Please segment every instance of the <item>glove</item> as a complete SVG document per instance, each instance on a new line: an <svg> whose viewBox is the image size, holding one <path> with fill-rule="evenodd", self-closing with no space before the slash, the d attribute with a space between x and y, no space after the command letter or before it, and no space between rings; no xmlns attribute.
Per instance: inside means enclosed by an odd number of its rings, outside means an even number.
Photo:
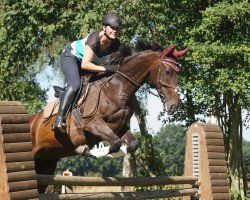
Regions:
<svg viewBox="0 0 250 200"><path fill-rule="evenodd" d="M108 66L104 66L106 70L106 72L109 72L107 73L112 72L113 73L117 71L119 67L119 65L106 65Z"/></svg>

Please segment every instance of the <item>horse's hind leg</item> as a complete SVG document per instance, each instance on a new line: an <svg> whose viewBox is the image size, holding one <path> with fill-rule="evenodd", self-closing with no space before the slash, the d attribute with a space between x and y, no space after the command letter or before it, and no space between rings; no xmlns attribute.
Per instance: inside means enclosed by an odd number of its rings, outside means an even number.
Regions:
<svg viewBox="0 0 250 200"><path fill-rule="evenodd" d="M57 163L58 160L56 159L51 159L39 158L35 158L35 165L36 173L38 174L42 174L53 175L55 171ZM38 192L40 193L44 193L47 187L47 185L38 185Z"/></svg>

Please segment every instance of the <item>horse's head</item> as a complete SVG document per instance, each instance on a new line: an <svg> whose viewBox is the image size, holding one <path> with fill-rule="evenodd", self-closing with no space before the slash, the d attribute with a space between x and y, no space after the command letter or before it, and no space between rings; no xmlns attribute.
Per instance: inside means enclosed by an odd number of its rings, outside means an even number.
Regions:
<svg viewBox="0 0 250 200"><path fill-rule="evenodd" d="M151 65L149 80L150 84L155 87L164 105L164 108L167 113L171 115L172 114L176 111L178 105L180 100L179 94L178 79L178 74L180 69L179 65L179 61L182 55L184 55L188 50L189 49L185 49L181 51L175 52L174 51L176 46L174 45L169 48L164 50L161 54L159 60L158 58L157 65L155 62L152 67Z"/></svg>

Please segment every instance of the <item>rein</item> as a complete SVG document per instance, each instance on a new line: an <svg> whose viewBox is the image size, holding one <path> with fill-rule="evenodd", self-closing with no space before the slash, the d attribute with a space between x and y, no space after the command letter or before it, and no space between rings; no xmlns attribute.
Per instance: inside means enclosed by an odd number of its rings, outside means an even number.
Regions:
<svg viewBox="0 0 250 200"><path fill-rule="evenodd" d="M117 71L115 72L123 76L124 77L136 86L139 87L141 87L141 85L137 83L130 78L128 76L123 73L119 71Z"/></svg>
<svg viewBox="0 0 250 200"><path fill-rule="evenodd" d="M104 86L113 78L115 74L114 74L107 79L107 80L102 83L98 93L97 96L98 96L97 101L95 107L89 114L85 115L84 116L82 112L82 117L84 118L88 118L94 116L97 111L99 103L100 103L100 98L101 92Z"/></svg>
<svg viewBox="0 0 250 200"><path fill-rule="evenodd" d="M126 75L123 73L119 71L116 71L113 75L108 78L105 82L103 82L97 95L98 96L96 104L94 109L88 114L84 116L83 114L82 117L84 118L88 118L94 116L98 108L98 107L100 100L100 95L103 88L115 75L115 73L117 73L121 75L131 82L132 83L137 87L141 87L141 85L137 83L130 78Z"/></svg>
<svg viewBox="0 0 250 200"><path fill-rule="evenodd" d="M177 72L179 72L179 63L167 58L160 58L160 64L157 65L157 69L156 69L150 82L153 83L154 83L158 73L159 71L159 79L155 85L155 87L157 90L159 94L158 97L160 97L162 102L165 103L175 96L175 95L179 94L179 87L175 87L165 83L161 80L161 76L163 63L167 63L170 66ZM133 80L125 74L119 71L117 71L105 81L102 83L99 91L97 95L98 97L95 107L90 113L84 116L81 117L86 118L88 118L94 116L97 110L100 100L100 95L103 88L115 75L116 73L122 76L129 81L136 87L141 87L141 84L139 84L135 81ZM171 89L174 89L174 94L171 96L166 100L165 99L163 94L162 93L161 88L163 87Z"/></svg>

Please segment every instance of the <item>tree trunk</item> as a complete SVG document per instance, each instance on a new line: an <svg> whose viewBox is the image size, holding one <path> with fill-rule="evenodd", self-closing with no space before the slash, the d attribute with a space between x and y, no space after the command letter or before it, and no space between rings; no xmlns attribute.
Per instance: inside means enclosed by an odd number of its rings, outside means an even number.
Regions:
<svg viewBox="0 0 250 200"><path fill-rule="evenodd" d="M235 198L240 197L244 200L246 190L244 191L245 186L244 175L245 170L244 169L243 161L242 142L242 121L241 114L242 116L241 107L238 102L239 96L232 93L224 96L225 100L226 106L224 110L224 117L219 121L223 122L221 124L224 130L223 131L225 134L225 145L226 157L228 168L229 178L229 182L231 193Z"/></svg>
<svg viewBox="0 0 250 200"><path fill-rule="evenodd" d="M123 177L135 177L137 175L136 172L136 164L135 155L133 154L126 154L123 159L123 172L122 170ZM122 190L123 192L127 191L130 191L130 187L128 186L124 186L123 188L122 186Z"/></svg>
<svg viewBox="0 0 250 200"><path fill-rule="evenodd" d="M124 156L123 163L123 177L132 177L137 176L136 169L136 159L134 154L128 154ZM144 116L138 101L136 97L137 96L134 96L133 101L135 109L135 115L139 125L140 130L143 136L143 134L147 134L147 130L146 125L145 116ZM129 191L130 189L130 187L126 187L126 186L122 188L122 191Z"/></svg>
<svg viewBox="0 0 250 200"><path fill-rule="evenodd" d="M187 106L188 104L187 109L187 114L188 118L187 119L186 124L187 128L189 126L196 121L195 118L195 113L194 109L195 107L193 102L193 98L191 90L187 89L186 92Z"/></svg>
<svg viewBox="0 0 250 200"><path fill-rule="evenodd" d="M140 130L142 136L144 136L148 134L148 130L147 129L145 115L142 108L141 107L139 102L137 98L135 97L137 96L134 96L133 101L135 113L136 120L137 119Z"/></svg>
<svg viewBox="0 0 250 200"><path fill-rule="evenodd" d="M144 144L148 150L146 154L150 154L151 156L151 158L156 158L155 152L153 146L152 141L148 140L147 137L147 136L149 133L146 125L145 112L144 108L141 107L139 102L135 95L133 100L135 112L135 115L138 122L141 134L145 143ZM140 164L151 177L155 177L156 176L155 172L153 172L149 165L149 161L148 159L144 160L140 158L140 155L137 159L138 163L140 163ZM149 143L146 142L147 140ZM145 144L147 143L147 145Z"/></svg>

